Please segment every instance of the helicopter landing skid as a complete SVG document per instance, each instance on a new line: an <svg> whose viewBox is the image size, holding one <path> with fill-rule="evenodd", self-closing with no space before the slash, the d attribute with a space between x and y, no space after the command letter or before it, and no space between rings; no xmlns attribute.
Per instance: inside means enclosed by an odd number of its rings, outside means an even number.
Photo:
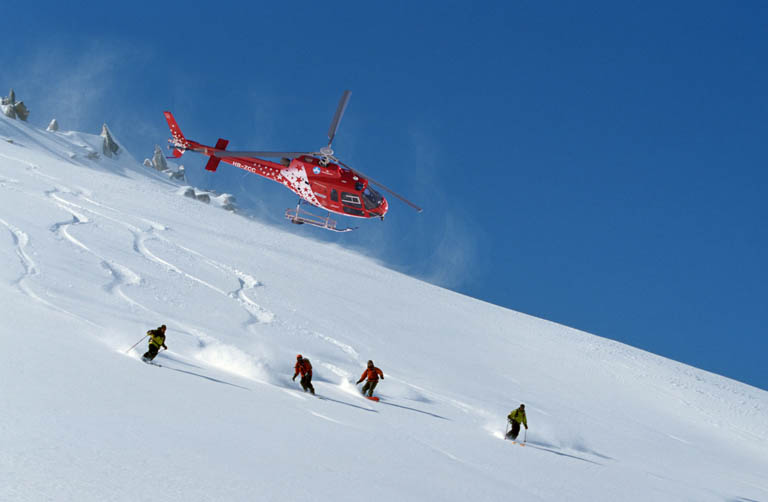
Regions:
<svg viewBox="0 0 768 502"><path fill-rule="evenodd" d="M354 230L358 227L350 227L340 229L336 227L337 223L336 221L330 218L330 214L324 218L320 217L300 208L300 204L294 209L287 209L285 213L285 218L295 224L307 224L335 232L349 232Z"/></svg>

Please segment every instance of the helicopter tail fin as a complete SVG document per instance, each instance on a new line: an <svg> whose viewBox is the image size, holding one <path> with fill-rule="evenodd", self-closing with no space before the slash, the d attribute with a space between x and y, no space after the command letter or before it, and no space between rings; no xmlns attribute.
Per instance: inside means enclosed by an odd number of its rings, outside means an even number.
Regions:
<svg viewBox="0 0 768 502"><path fill-rule="evenodd" d="M173 138L168 141L175 147L173 150L173 156L177 158L181 157L186 149L190 147L190 142L185 138L172 113L168 111L163 112L171 132Z"/></svg>
<svg viewBox="0 0 768 502"><path fill-rule="evenodd" d="M205 169L209 171L215 172L222 158L211 155L206 165ZM228 144L228 140L219 138L215 146L216 150L224 150Z"/></svg>

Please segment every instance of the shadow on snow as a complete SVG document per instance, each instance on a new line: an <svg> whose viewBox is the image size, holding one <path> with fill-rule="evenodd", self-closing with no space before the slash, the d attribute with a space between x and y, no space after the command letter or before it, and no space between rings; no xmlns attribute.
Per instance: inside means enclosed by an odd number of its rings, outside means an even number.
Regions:
<svg viewBox="0 0 768 502"><path fill-rule="evenodd" d="M534 442L528 442L524 443L527 447L555 454L556 455L571 458L593 464L598 465L603 465L603 464L575 455L565 453L552 448L548 447L541 446Z"/></svg>
<svg viewBox="0 0 768 502"><path fill-rule="evenodd" d="M378 413L378 411L373 409L367 408L357 405L343 401L324 396L316 395L318 399L329 401L348 406L362 410L370 412Z"/></svg>
<svg viewBox="0 0 768 502"><path fill-rule="evenodd" d="M379 401L379 404L396 407L415 412L431 416L439 419L446 420L450 420L443 416L432 413L414 408L409 407L388 402L384 401Z"/></svg>
<svg viewBox="0 0 768 502"><path fill-rule="evenodd" d="M214 382L235 387L246 390L250 391L251 389L243 386L208 376L190 371L171 367L166 365L162 365L155 363L151 362L147 364L149 364L162 368L174 371L191 375Z"/></svg>

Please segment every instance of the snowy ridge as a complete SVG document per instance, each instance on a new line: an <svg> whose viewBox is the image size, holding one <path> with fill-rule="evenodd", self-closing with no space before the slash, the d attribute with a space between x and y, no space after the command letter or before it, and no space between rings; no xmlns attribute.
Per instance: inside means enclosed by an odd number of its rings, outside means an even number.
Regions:
<svg viewBox="0 0 768 502"><path fill-rule="evenodd" d="M94 134L44 131L0 116L0 278L0 295L5 319L0 377L4 410L0 415L0 500L361 500L508 500L513 493L520 500L768 500L768 393L625 345L475 300L393 272L358 254L196 202L179 194L178 186L143 168L124 150L115 158L92 158L102 139ZM160 352L155 368L138 360L147 343L125 353L146 331L164 322L168 327L168 351ZM525 449L502 440L507 412L525 402L530 426ZM354 384L369 358L386 374L376 391L381 403L363 400ZM312 360L318 397L307 396L291 378L298 352Z"/></svg>

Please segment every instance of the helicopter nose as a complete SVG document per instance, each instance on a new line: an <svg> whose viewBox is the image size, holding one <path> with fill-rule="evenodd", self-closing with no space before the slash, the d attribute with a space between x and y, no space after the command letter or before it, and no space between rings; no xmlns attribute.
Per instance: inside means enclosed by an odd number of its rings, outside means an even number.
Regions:
<svg viewBox="0 0 768 502"><path fill-rule="evenodd" d="M387 213L388 209L388 202L385 197L384 199L382 196L382 200L381 203L378 208L378 211L381 217L382 217Z"/></svg>

